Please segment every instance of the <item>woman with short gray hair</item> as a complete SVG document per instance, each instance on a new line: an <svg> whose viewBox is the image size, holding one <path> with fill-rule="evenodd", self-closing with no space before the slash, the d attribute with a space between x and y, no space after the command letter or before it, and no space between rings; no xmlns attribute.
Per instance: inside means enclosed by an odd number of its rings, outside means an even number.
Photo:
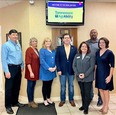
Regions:
<svg viewBox="0 0 116 115"><path fill-rule="evenodd" d="M38 106L34 101L34 90L36 83L36 82L39 78L39 73L40 63L39 56L37 48L37 42L38 42L36 38L34 37L33 36L30 40L29 44L30 46L31 47L27 48L25 56L25 65L26 63L25 70L25 77L27 80L27 94L29 103L28 106L33 108L37 108Z"/></svg>

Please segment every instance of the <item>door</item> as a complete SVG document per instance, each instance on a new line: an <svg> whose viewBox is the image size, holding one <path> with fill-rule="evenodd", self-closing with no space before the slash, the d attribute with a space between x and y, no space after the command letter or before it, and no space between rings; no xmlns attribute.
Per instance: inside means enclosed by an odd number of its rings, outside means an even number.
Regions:
<svg viewBox="0 0 116 115"><path fill-rule="evenodd" d="M0 91L2 91L2 65L0 64ZM1 25L0 28L0 62L1 64L1 47L2 43L1 30Z"/></svg>
<svg viewBox="0 0 116 115"><path fill-rule="evenodd" d="M72 37L72 44L77 47L78 46L77 41L77 28L52 28L52 36L53 46L56 47L61 44L63 44L58 42L62 42L58 40L62 39L62 35L65 33L67 33L71 35Z"/></svg>

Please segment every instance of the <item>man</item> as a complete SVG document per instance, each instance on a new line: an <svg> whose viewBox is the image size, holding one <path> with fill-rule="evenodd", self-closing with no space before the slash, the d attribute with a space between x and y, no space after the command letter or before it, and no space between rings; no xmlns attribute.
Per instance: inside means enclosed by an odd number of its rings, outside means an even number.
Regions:
<svg viewBox="0 0 116 115"><path fill-rule="evenodd" d="M90 39L86 41L88 44L90 48L92 54L95 56L96 52L99 48L98 47L98 39L97 38L98 34L97 30L93 29L90 31ZM102 101L99 90L98 91L98 99L97 106L101 106L102 105ZM91 100L92 100L94 95L93 91L93 87L92 86L91 93Z"/></svg>
<svg viewBox="0 0 116 115"><path fill-rule="evenodd" d="M22 57L22 53L20 45L18 42L18 34L17 30L13 29L9 31L9 36L8 34L9 40L7 42L2 45L2 64L5 77L5 103L6 111L8 114L12 114L14 113L12 109L12 106L16 106L20 107L24 106L24 105L18 102L19 93L21 81L21 75L22 77L21 70L23 71L24 65Z"/></svg>
<svg viewBox="0 0 116 115"><path fill-rule="evenodd" d="M65 104L66 96L66 81L68 78L68 90L69 100L70 104L74 107L76 106L73 98L74 96L74 87L73 83L74 79L74 72L72 66L73 61L74 57L77 52L77 48L71 45L70 46L71 40L71 36L68 34L64 34L62 40L63 40L63 44L62 46L58 46L56 52L56 63L58 74L60 78L60 85L61 89L60 94L60 98L61 102L59 103L59 107L61 107Z"/></svg>

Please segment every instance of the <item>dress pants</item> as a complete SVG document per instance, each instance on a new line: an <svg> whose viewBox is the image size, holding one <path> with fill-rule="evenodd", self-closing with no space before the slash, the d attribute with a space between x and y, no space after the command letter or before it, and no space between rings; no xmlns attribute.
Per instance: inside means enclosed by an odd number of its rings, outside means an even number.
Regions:
<svg viewBox="0 0 116 115"><path fill-rule="evenodd" d="M14 65L10 64L8 67L9 69L10 75L11 73L11 78L9 78L9 79L5 77L5 107L8 108L12 106L13 105L17 104L18 103L19 91L20 91L21 79L22 74L21 73L21 69L20 65Z"/></svg>
<svg viewBox="0 0 116 115"><path fill-rule="evenodd" d="M51 89L53 80L49 80L51 81L43 81L42 92L44 100L46 100L50 98L51 96Z"/></svg>
<svg viewBox="0 0 116 115"><path fill-rule="evenodd" d="M84 109L85 110L89 111L88 110L91 100L90 94L91 95L90 93L92 85L92 82L78 82L80 88L82 100L82 106Z"/></svg>

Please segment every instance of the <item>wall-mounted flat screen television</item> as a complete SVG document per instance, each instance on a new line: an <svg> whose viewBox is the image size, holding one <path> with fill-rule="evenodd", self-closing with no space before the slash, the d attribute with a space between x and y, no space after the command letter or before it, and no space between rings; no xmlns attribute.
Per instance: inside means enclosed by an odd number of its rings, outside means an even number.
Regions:
<svg viewBox="0 0 116 115"><path fill-rule="evenodd" d="M84 25L84 12L85 0L61 0L63 1L59 0L46 0L46 25L57 26L79 26Z"/></svg>

